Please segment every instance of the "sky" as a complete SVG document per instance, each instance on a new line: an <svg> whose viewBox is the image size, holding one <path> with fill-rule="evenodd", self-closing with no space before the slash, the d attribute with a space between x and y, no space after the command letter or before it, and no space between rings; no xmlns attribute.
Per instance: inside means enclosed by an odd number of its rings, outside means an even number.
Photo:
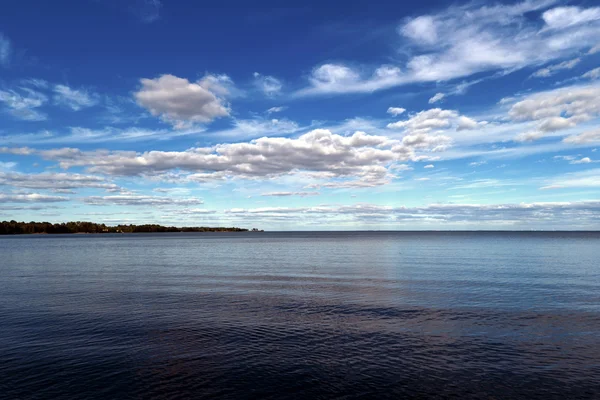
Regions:
<svg viewBox="0 0 600 400"><path fill-rule="evenodd" d="M344 7L331 0L298 3L222 1L205 7L192 0L23 0L3 3L0 15L0 220L65 222L82 220L109 224L150 223L180 226L235 226L273 230L600 230L600 7L596 1L435 2L346 1Z"/></svg>

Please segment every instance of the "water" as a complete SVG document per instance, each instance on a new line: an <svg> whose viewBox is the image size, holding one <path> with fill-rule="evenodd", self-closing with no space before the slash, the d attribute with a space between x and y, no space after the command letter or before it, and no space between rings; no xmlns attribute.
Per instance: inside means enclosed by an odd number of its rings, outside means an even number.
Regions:
<svg viewBox="0 0 600 400"><path fill-rule="evenodd" d="M366 398L551 399L600 398L600 233L244 233L36 236L0 237L0 399L114 398L165 399L181 398L222 398L275 399L288 398L343 399Z"/></svg>

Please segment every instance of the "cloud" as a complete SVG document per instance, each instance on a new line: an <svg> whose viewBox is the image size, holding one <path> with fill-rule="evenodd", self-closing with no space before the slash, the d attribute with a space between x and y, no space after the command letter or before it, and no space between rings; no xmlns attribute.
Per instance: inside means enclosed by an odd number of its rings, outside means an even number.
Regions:
<svg viewBox="0 0 600 400"><path fill-rule="evenodd" d="M297 196L302 197L311 196L315 196L321 194L318 192L267 192L269 193L265 193L261 194L261 196L272 197L286 197Z"/></svg>
<svg viewBox="0 0 600 400"><path fill-rule="evenodd" d="M38 202L42 203L51 202L59 202L68 201L69 198L58 196L53 196L41 194L34 193L26 194L12 194L0 193L0 203L21 203Z"/></svg>
<svg viewBox="0 0 600 400"><path fill-rule="evenodd" d="M0 65L4 67L6 67L9 65L12 53L12 46L10 40L5 36L1 33L0 34Z"/></svg>
<svg viewBox="0 0 600 400"><path fill-rule="evenodd" d="M269 114L281 112L287 109L289 107L283 106L275 106L277 107L272 107L267 110L266 113Z"/></svg>
<svg viewBox="0 0 600 400"><path fill-rule="evenodd" d="M422 227L457 226L484 226L488 229L497 226L518 227L528 230L533 226L561 226L571 228L581 226L597 226L599 222L600 200L573 202L550 202L507 204L434 204L418 207L411 207L369 204L305 207L267 207L244 209L230 209L225 212L239 218L266 221L275 218L301 223L317 219L324 226L348 223L352 226L356 223L374 223L380 226L400 227L409 224Z"/></svg>
<svg viewBox="0 0 600 400"><path fill-rule="evenodd" d="M166 206L181 205L185 206L203 204L202 199L192 198L179 198L139 195L118 195L114 196L94 196L86 197L82 199L86 204L95 205L112 205L135 206Z"/></svg>
<svg viewBox="0 0 600 400"><path fill-rule="evenodd" d="M374 70L370 77L365 77L358 71L344 64L339 64L327 63L314 68L309 79L310 87L302 89L296 92L294 96L303 96L324 94L355 93L368 93L387 88L393 87L398 85L406 80L399 68L391 65L384 65Z"/></svg>
<svg viewBox="0 0 600 400"><path fill-rule="evenodd" d="M578 65L581 61L580 57L570 60L566 61L556 64L548 66L544 68L538 70L532 74L532 77L542 78L549 77L555 74L560 70L571 69Z"/></svg>
<svg viewBox="0 0 600 400"><path fill-rule="evenodd" d="M571 128L597 117L600 113L600 85L579 85L550 90L533 94L528 96L512 105L509 111L509 118L518 121L534 121L538 122L536 130L523 135L534 140L543 137L545 133Z"/></svg>
<svg viewBox="0 0 600 400"><path fill-rule="evenodd" d="M21 188L53 190L53 191L74 189L81 188L97 188L112 191L118 191L122 189L115 184L106 182L104 178L96 176L78 174L58 173L27 174L14 172L0 172L0 186L3 185Z"/></svg>
<svg viewBox="0 0 600 400"><path fill-rule="evenodd" d="M164 120L172 124L177 128L184 128L194 123L207 123L217 118L229 116L230 110L226 105L223 98L228 92L227 88L218 81L224 81L223 77L219 78L209 75L193 84L186 79L166 74L154 79L141 79L141 89L133 95L139 105L147 109L155 116L159 116Z"/></svg>
<svg viewBox="0 0 600 400"><path fill-rule="evenodd" d="M39 92L29 88L20 88L20 91L13 90L5 91L0 90L0 102L5 104L10 114L16 118L28 121L44 121L48 116L37 109L46 104L48 100L47 96Z"/></svg>
<svg viewBox="0 0 600 400"><path fill-rule="evenodd" d="M592 79L596 79L600 78L600 67L598 67L587 72L582 75L583 78Z"/></svg>
<svg viewBox="0 0 600 400"><path fill-rule="evenodd" d="M483 160L481 161L477 161L469 163L469 166L474 167L476 167L487 164L487 161Z"/></svg>
<svg viewBox="0 0 600 400"><path fill-rule="evenodd" d="M442 100L445 96L445 94L443 93L437 93L432 97L428 100L429 105L430 104L433 104Z"/></svg>
<svg viewBox="0 0 600 400"><path fill-rule="evenodd" d="M481 125L482 124L468 117L464 116L459 116L457 122L457 131L470 130L474 129Z"/></svg>
<svg viewBox="0 0 600 400"><path fill-rule="evenodd" d="M573 164L588 164L594 162L588 157L584 157L578 160L574 160L569 163Z"/></svg>
<svg viewBox="0 0 600 400"><path fill-rule="evenodd" d="M435 167L434 166L433 164L427 164L429 165L425 165L423 168L427 169L431 169Z"/></svg>
<svg viewBox="0 0 600 400"><path fill-rule="evenodd" d="M397 107L389 107L387 111L387 113L392 115L393 116L397 116L405 112L406 110L405 108Z"/></svg>
<svg viewBox="0 0 600 400"><path fill-rule="evenodd" d="M585 9L575 6L567 6L563 7L557 7L547 11L542 14L542 17L545 22L548 29L563 29L578 25L584 24L590 22L600 20L600 8L596 7Z"/></svg>
<svg viewBox="0 0 600 400"><path fill-rule="evenodd" d="M574 188L600 188L600 168L596 168L577 172L560 175L547 181L545 186L541 187L541 189L551 189Z"/></svg>
<svg viewBox="0 0 600 400"><path fill-rule="evenodd" d="M152 23L160 18L160 9L162 8L162 4L160 0L135 0L136 2L132 11L135 15L139 17L142 22L147 23Z"/></svg>
<svg viewBox="0 0 600 400"><path fill-rule="evenodd" d="M480 73L505 73L524 68L539 66L553 61L571 57L597 44L597 39L600 35L600 25L596 21L597 8L559 7L549 10L554 0L529 0L517 3L490 6L475 2L450 7L436 14L424 15L406 19L398 28L401 41L398 46L400 52L409 56L393 64L382 65L374 69L351 66L347 63L328 63L315 67L309 77L309 86L297 92L298 96L349 93L367 93L409 83L447 81Z"/></svg>
<svg viewBox="0 0 600 400"><path fill-rule="evenodd" d="M596 130L588 131L575 135L569 136L564 139L563 138L563 142L570 144L581 144L596 143L600 143L600 129Z"/></svg>
<svg viewBox="0 0 600 400"><path fill-rule="evenodd" d="M254 79L254 83L256 87L260 90L266 95L270 97L278 95L281 91L283 86L282 82L278 79L272 76L267 75L263 75L257 72L253 73Z"/></svg>
<svg viewBox="0 0 600 400"><path fill-rule="evenodd" d="M84 89L73 89L65 85L55 85L54 89L54 101L56 104L64 106L74 111L78 111L84 108L92 107L99 102L98 95L90 92Z"/></svg>
<svg viewBox="0 0 600 400"><path fill-rule="evenodd" d="M300 127L296 122L284 118L282 119L270 119L257 118L253 119L234 119L232 128L215 131L206 134L209 135L221 138L252 138L264 136L269 136L288 135L298 132L304 128Z"/></svg>
<svg viewBox="0 0 600 400"><path fill-rule="evenodd" d="M438 34L435 19L431 16L422 16L412 19L400 28L400 33L416 42L428 45L435 45L438 41Z"/></svg>
<svg viewBox="0 0 600 400"><path fill-rule="evenodd" d="M273 137L264 137L247 142L222 144L211 147L192 148L185 151L152 151L141 153L129 151L109 151L105 150L87 151L70 148L42 150L37 153L45 159L58 161L61 168L86 167L89 171L121 176L159 176L169 171L179 171L184 174L183 179L188 182L202 182L226 179L261 179L300 174L304 172L320 173L319 178L325 179L358 180L350 184L360 186L372 186L387 183L391 174L389 170L397 161L405 161L417 157L411 148L384 136L369 135L363 132L357 132L350 136L342 136L323 129L317 129L295 138ZM337 181L338 185L351 183Z"/></svg>

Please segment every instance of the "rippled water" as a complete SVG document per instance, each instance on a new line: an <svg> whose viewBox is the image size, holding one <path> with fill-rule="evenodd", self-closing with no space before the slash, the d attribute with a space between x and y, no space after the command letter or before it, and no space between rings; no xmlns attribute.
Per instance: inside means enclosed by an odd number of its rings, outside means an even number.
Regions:
<svg viewBox="0 0 600 400"><path fill-rule="evenodd" d="M95 235L0 237L0 399L106 398L170 399L175 398L368 398L551 399L600 398L600 233L391 233L367 232L359 233L276 233Z"/></svg>

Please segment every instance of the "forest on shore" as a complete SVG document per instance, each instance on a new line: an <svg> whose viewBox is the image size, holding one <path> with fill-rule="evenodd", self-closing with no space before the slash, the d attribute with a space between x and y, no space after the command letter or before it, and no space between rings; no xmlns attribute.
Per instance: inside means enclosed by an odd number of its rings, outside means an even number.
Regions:
<svg viewBox="0 0 600 400"><path fill-rule="evenodd" d="M61 223L39 222L18 222L13 220L0 222L0 235L19 234L55 234L98 233L142 233L165 232L244 232L249 230L247 229L232 227L171 227L154 224L132 225L134 224L125 225L107 226L109 225L81 221Z"/></svg>

